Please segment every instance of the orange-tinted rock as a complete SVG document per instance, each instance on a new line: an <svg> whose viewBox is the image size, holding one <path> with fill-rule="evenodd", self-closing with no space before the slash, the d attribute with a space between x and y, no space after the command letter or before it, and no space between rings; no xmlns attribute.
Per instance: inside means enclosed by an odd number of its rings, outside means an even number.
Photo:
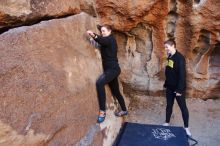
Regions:
<svg viewBox="0 0 220 146"><path fill-rule="evenodd" d="M122 72L123 81L129 89L125 91L138 92L142 92L143 94L160 95L163 89L164 73L164 69L166 62L166 56L163 45L163 42L169 38L175 38L177 45L177 49L186 57L187 63L187 69L188 75L187 84L188 88L187 92L189 97L209 98L214 95L209 92L214 90L215 96L219 96L220 91L217 91L219 79L211 76L216 76L220 71L220 67L215 67L215 73L212 73L212 62L210 62L210 56L215 49L217 44L220 40L219 38L220 22L220 11L218 11L220 5L220 1L216 0L206 1L202 0L198 1L178 1L174 0L160 1L125 1L107 0L101 1L97 0L96 3L97 7L97 11L103 23L111 24L117 32L116 35L121 35L118 33L123 33L125 37L118 37L118 42L123 41L119 49L120 50L121 65L124 70ZM147 31L151 33L146 33Z"/></svg>
<svg viewBox="0 0 220 146"><path fill-rule="evenodd" d="M32 24L38 21L39 21L51 18L62 17L77 14L83 11L88 13L92 15L96 15L95 12L93 5L93 1L91 0L76 0L72 1L68 0L62 0L62 2L58 0L21 0L17 1L13 0L1 0L0 7L0 30L3 30L3 28L18 26L25 24Z"/></svg>
<svg viewBox="0 0 220 146"><path fill-rule="evenodd" d="M149 24L159 26L161 22L159 18L163 18L166 14L167 10L167 6L165 0L164 2L159 0L152 1L150 0L140 0L136 1L130 0L120 0L122 1L116 0L96 0L97 13L98 13L100 18L101 18L102 23L107 23L113 25L115 29L124 31L128 31L132 28L138 26L136 25L142 22L146 22Z"/></svg>
<svg viewBox="0 0 220 146"><path fill-rule="evenodd" d="M139 94L152 95L163 95L164 70L166 63L166 56L163 42L169 38L175 38L178 50L186 57L187 65L187 97L214 98L220 96L220 55L219 51L220 33L220 0L195 0L191 1L181 0L104 0L65 0L61 2L57 0L2 0L0 6L0 32L5 31L5 28L33 24L43 20L47 21L31 26L25 26L10 30L0 35L0 101L0 128L7 143L30 145L65 145L69 144L111 145L114 138L120 127L121 119L113 117L113 113L116 109L109 94L107 99L108 111L106 122L99 127L95 125L96 116L98 109L95 87L95 80L101 72L101 63L93 49L87 41L84 32L88 29L96 29L96 21L113 25L119 48L119 60L122 71L120 78L122 82L124 93L131 96ZM83 14L72 16L83 11L91 15ZM67 18L55 20L48 20L61 17ZM97 19L92 17L97 14Z"/></svg>
<svg viewBox="0 0 220 146"><path fill-rule="evenodd" d="M22 135L24 140L18 141L19 145L29 145L25 142L25 138L36 139L34 142L39 139L38 143L50 145L63 145L76 144L88 134L91 137L85 142L92 144L96 135L106 135L107 131L111 137L98 138L99 144L104 142L110 145L113 141L112 137L117 133L120 127L121 119L115 117L113 113L116 109L116 105L112 103L111 97L108 93L107 104L108 109L107 113L109 118L106 119L106 125L102 125L101 129L96 125L96 121L98 109L97 98L95 86L95 81L102 71L100 58L98 59L96 52L87 39L85 33L87 29L96 29L96 19L84 13L79 14L71 17L45 22L35 25L16 28L4 33L0 37L0 82L1 86L0 91L0 121L12 127L11 129L18 133L15 137ZM12 142L18 138L13 139L6 139L5 144ZM31 130L36 134L30 134L26 135Z"/></svg>

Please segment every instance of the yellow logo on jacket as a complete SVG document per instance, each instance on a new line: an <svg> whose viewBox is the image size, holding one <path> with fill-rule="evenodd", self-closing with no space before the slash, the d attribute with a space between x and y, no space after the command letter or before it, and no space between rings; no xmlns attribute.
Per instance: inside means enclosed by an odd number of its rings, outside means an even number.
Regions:
<svg viewBox="0 0 220 146"><path fill-rule="evenodd" d="M168 66L172 68L174 67L174 61L169 59L168 62Z"/></svg>

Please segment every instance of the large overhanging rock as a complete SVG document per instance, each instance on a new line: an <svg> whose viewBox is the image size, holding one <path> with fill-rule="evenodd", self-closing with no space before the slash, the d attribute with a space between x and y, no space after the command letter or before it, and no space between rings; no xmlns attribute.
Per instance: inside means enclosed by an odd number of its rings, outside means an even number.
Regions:
<svg viewBox="0 0 220 146"><path fill-rule="evenodd" d="M83 11L95 16L95 10L93 6L94 5L93 0L61 0L63 1L57 0L1 0L0 5L0 31L3 31L8 28L23 25L27 25L35 23L42 20L58 17L65 17L65 16L77 14Z"/></svg>
<svg viewBox="0 0 220 146"><path fill-rule="evenodd" d="M99 58L99 54L90 44L86 37L85 33L87 29L91 29L96 30L96 19L84 13L82 13L65 18L43 22L32 26L25 26L12 29L0 35L0 82L1 86L0 91L0 132L1 138L0 145L21 145L28 146L33 145L37 146L44 145L73 145L77 144L92 145L96 146L101 145L110 146L121 125L121 119L114 116L114 112L117 108L108 91L107 98L107 112L108 116L104 124L96 125L96 121L98 109L98 104L95 86L96 79L102 73L101 61Z"/></svg>

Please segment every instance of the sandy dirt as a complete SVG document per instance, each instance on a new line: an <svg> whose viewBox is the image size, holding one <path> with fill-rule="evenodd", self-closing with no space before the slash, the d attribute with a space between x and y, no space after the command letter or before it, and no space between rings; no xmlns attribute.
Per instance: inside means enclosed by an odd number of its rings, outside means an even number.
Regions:
<svg viewBox="0 0 220 146"><path fill-rule="evenodd" d="M210 99L206 101L199 99L195 99L189 98L191 99L187 99L187 104L189 111L190 117L189 121L189 125L192 135L198 142L198 146L220 146L220 100L214 100ZM131 104L129 109L130 111L128 118L127 116L127 121L131 122L147 124L152 124L159 125L164 123L165 119L165 115L166 101L164 97L157 97L139 96L132 99ZM171 125L178 126L183 126L183 122L180 110L178 106L176 100L175 102L171 119Z"/></svg>

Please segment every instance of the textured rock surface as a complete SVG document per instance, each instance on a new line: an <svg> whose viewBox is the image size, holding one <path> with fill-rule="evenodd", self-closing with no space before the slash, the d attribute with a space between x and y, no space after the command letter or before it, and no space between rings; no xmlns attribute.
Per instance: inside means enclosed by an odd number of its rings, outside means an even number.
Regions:
<svg viewBox="0 0 220 146"><path fill-rule="evenodd" d="M97 139L100 145L105 142L108 146L113 142L113 138L120 128L121 119L108 118L108 124L98 127L94 129L98 107L96 96L95 83L96 79L101 72L101 62L94 49L89 43L85 35L86 29L96 29L96 20L85 13L82 13L74 16L57 20L53 20L35 25L31 26L26 26L10 30L0 36L0 82L1 86L0 91L0 118L1 122L10 126L9 135L15 131L19 134L12 134L13 139L1 137L0 145L8 145L8 143L16 143L19 145L41 145L45 144L50 145L73 145L77 143L82 139L87 139L88 144L96 143ZM108 116L113 116L113 109L115 112L116 105L112 103L112 99L108 97ZM101 139L98 137L94 139L95 135L106 135L106 132L112 133L110 139L107 135ZM114 124L119 126L112 126Z"/></svg>
<svg viewBox="0 0 220 146"><path fill-rule="evenodd" d="M130 0L128 1L104 0L96 2L98 15L101 19L102 23L107 23L113 25L117 32L118 37L118 42L120 42L120 51L121 65L124 69L123 76L124 85L128 94L139 93L153 95L158 95L162 94L164 77L163 74L166 61L166 56L164 50L163 42L169 38L175 38L177 45L177 49L186 57L187 63L188 88L187 92L189 97L208 98L212 98L220 96L219 79L220 68L219 67L219 53L216 51L219 45L220 13L218 10L220 6L220 0L183 1L183 0L178 1L174 0L160 1L148 1L144 0L134 1Z"/></svg>
<svg viewBox="0 0 220 146"><path fill-rule="evenodd" d="M14 0L1 0L0 5L0 31L5 29L2 28L12 27L21 25L26 24L31 24L41 20L48 19L56 17L63 17L69 15L77 14L83 11L88 13L92 15L96 15L95 10L93 6L93 0L62 0L62 2L58 0L18 0L20 1Z"/></svg>
<svg viewBox="0 0 220 146"><path fill-rule="evenodd" d="M220 80L219 76L220 72L220 68L219 64L220 62L219 47L220 37L219 39L220 21L220 13L219 9L220 5L220 1L216 0L210 1L200 1L200 3L196 3L194 2L192 15L190 19L191 21L191 25L193 26L190 46L190 51L186 54L189 59L189 72L192 72L193 79L191 84L192 90L190 90L191 96L199 97L204 98L211 97L220 96L220 88L219 84Z"/></svg>
<svg viewBox="0 0 220 146"><path fill-rule="evenodd" d="M79 146L83 145L106 146L111 145L122 121L114 117L113 113L117 107L108 93L108 110L106 123L99 125L94 125L98 108L95 87L95 81L102 70L98 52L95 52L86 39L84 32L88 29L96 29L96 22L112 24L119 47L119 60L122 70L120 78L122 82L124 92L131 97L141 94L154 96L163 95L164 70L166 59L163 43L167 38L175 38L178 50L186 56L187 64L187 96L206 99L220 97L220 19L220 0L112 0L62 0L62 2L55 0L0 0L0 86L0 133L1 137L0 145L75 145ZM90 15L78 14L84 12ZM50 19L60 18L54 21Z"/></svg>
<svg viewBox="0 0 220 146"><path fill-rule="evenodd" d="M216 76L216 73L212 74L211 63L209 60L211 54L215 49L219 40L219 28L220 24L219 19L220 15L218 10L220 3L218 0L184 1L169 0L163 1L158 0L152 1L141 0L137 1L98 0L94 1L90 0L64 1L59 4L56 0L50 1L40 1L36 0L22 1L4 0L0 6L1 17L0 21L3 27L17 25L24 23L28 23L34 20L43 20L52 17L59 17L78 13L84 11L92 15L97 15L101 22L111 24L117 32L119 44L122 41L120 48L121 55L120 56L123 70L123 80L126 84L128 88L130 87L136 91L156 95L160 94L162 90L162 86L164 78L163 73L166 60L163 44L164 40L173 37L177 42L177 49L186 56L188 65L188 95L192 97L209 98L213 96L209 91L217 87L218 77L210 77L210 75Z"/></svg>

